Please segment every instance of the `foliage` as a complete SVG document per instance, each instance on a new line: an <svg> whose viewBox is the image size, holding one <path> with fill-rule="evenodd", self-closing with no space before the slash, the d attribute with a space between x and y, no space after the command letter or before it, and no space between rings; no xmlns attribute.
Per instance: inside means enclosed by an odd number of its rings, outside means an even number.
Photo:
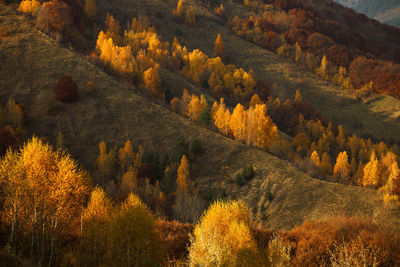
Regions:
<svg viewBox="0 0 400 267"><path fill-rule="evenodd" d="M245 249L256 250L256 244L250 228L251 222L249 215L249 210L243 202L239 201L223 202L225 201L217 201L211 205L201 218L195 228L193 237L189 251L189 257L191 265L211 265L234 264L240 251Z"/></svg>
<svg viewBox="0 0 400 267"><path fill-rule="evenodd" d="M29 1L31 0L23 0L20 5L18 9L20 11L24 13L28 13L33 14L37 11L40 6L40 2L39 2L35 0Z"/></svg>
<svg viewBox="0 0 400 267"><path fill-rule="evenodd" d="M73 81L71 77L63 75L59 79L56 84L54 88L55 98L59 101L68 103L70 102L74 102L78 100L79 96L77 84Z"/></svg>
<svg viewBox="0 0 400 267"><path fill-rule="evenodd" d="M34 258L39 259L43 254L47 258L41 258L51 265L62 246L63 242L67 239L69 234L77 229L76 220L80 215L85 199L89 192L89 181L85 172L79 169L77 165L68 155L56 150L36 137L31 138L19 151L9 150L1 160L0 169L0 183L3 189L2 202L2 223L10 226L9 239L9 247L11 252L24 254L30 252Z"/></svg>

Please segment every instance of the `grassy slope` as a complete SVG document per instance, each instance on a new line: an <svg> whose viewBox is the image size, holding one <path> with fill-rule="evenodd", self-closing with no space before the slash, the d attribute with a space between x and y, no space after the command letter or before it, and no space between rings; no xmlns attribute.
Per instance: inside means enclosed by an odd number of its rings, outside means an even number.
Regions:
<svg viewBox="0 0 400 267"><path fill-rule="evenodd" d="M343 213L348 215L361 214L370 215L380 220L387 220L394 224L398 215L384 212L375 191L371 190L329 183L314 179L300 172L289 164L267 153L253 149L198 126L186 119L131 92L129 88L116 81L102 71L71 51L56 45L53 41L37 31L18 14L0 5L0 27L8 27L10 36L0 41L0 98L4 102L10 95L27 104L29 117L28 131L53 141L57 131L61 131L64 135L70 153L82 163L84 167L90 169L97 155L97 143L102 140L113 141L119 145L128 138L149 148L164 150L169 149L178 131L188 137L198 136L204 145L205 153L197 159L193 173L198 184L202 190L225 188L229 197L245 199L259 216L262 209L268 218L267 223L270 227L289 228L307 219L314 219L335 213ZM95 93L89 97L81 91L81 99L76 104L66 104L56 103L53 96L52 88L60 74L71 75L81 88L88 81L95 81L97 85ZM256 170L256 177L247 185L239 188L234 182L234 174L247 164L253 164ZM276 197L270 203L266 197L268 190Z"/></svg>
<svg viewBox="0 0 400 267"><path fill-rule="evenodd" d="M307 70L302 69L291 61L279 55L272 53L236 36L229 28L225 26L222 20L212 14L206 9L198 7L197 11L200 15L196 26L188 27L176 21L172 15L172 10L176 5L176 1L153 0L149 1L121 0L114 1L112 5L106 1L98 0L102 7L121 18L125 18L130 15L136 15L141 12L147 15L165 40L171 41L174 34L174 29L178 26L183 29L183 36L179 39L191 50L198 48L211 56L213 44L218 33L222 35L229 55L231 55L231 63L247 69L254 69L259 79L271 84L274 90L274 95L284 99L293 97L298 88L301 92L304 99L311 102L329 119L337 124L342 124L349 133L355 132L359 135L367 135L378 139L390 141L400 141L397 134L400 130L400 101L390 96L377 96L371 101L364 103L357 102L345 96L342 88L317 77ZM244 7L229 3L224 3L228 15L248 15ZM159 19L154 15L158 12L162 14L163 18ZM362 122L361 128L354 122Z"/></svg>

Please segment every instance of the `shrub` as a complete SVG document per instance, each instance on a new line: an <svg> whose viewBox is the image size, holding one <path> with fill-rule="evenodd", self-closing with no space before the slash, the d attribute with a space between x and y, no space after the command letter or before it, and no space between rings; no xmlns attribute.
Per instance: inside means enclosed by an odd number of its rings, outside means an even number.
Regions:
<svg viewBox="0 0 400 267"><path fill-rule="evenodd" d="M201 154L202 152L202 145L199 139L195 138L193 138L191 143L190 150L191 148L191 153L195 155Z"/></svg>
<svg viewBox="0 0 400 267"><path fill-rule="evenodd" d="M244 185L244 179L242 175L243 174L238 173L237 175L236 173L235 181L237 184L241 186Z"/></svg>
<svg viewBox="0 0 400 267"><path fill-rule="evenodd" d="M253 166L245 166L242 171L241 174L245 180L249 180L253 178L255 173L254 174L254 170Z"/></svg>
<svg viewBox="0 0 400 267"><path fill-rule="evenodd" d="M95 86L94 82L88 81L85 88L87 93L93 93L95 89Z"/></svg>
<svg viewBox="0 0 400 267"><path fill-rule="evenodd" d="M381 225L375 223L368 219L364 219L356 217L351 218L339 217L324 220L320 220L313 222L306 222L301 226L295 228L288 232L285 239L293 248L293 263L297 266L329 266L332 260L337 260L336 255L341 255L343 251L339 249L335 251L335 244L341 244L345 243L348 247L350 252L349 256L354 255L351 251L357 250L358 239L362 239L362 248L371 249L374 251L374 256L378 262L383 266L397 266L400 264L399 260L400 250L400 236ZM332 258L332 250L336 256Z"/></svg>
<svg viewBox="0 0 400 267"><path fill-rule="evenodd" d="M72 27L74 22L71 10L69 6L65 2L61 1L50 1L45 3L44 3L39 12L38 17L38 24L39 28L48 32L54 31L60 33L64 32L68 30Z"/></svg>
<svg viewBox="0 0 400 267"><path fill-rule="evenodd" d="M34 14L36 11L40 6L40 2L33 0L32 1L26 0L27 1L22 1L18 9L20 11L24 13L27 13Z"/></svg>
<svg viewBox="0 0 400 267"><path fill-rule="evenodd" d="M178 26L174 29L174 32L177 37L178 36L182 36L183 32L181 28Z"/></svg>
<svg viewBox="0 0 400 267"><path fill-rule="evenodd" d="M194 235L191 241L191 245L189 249L189 260L192 265L212 266L215 265L219 266L224 265L230 266L235 264L239 252L245 250L256 251L256 243L252 234L251 227L250 211L244 202L240 201L217 201L211 205L201 218L194 231Z"/></svg>
<svg viewBox="0 0 400 267"><path fill-rule="evenodd" d="M190 241L189 236L193 231L194 227L192 224L186 223L182 223L175 220L171 221L164 220L158 219L155 224L155 230L160 234L161 240L163 244L166 249L167 256L171 259L181 259L186 258L188 252L187 247Z"/></svg>
<svg viewBox="0 0 400 267"><path fill-rule="evenodd" d="M55 97L58 101L65 102L75 102L79 97L77 84L73 81L71 77L67 76L62 76L58 81L55 87L54 88Z"/></svg>

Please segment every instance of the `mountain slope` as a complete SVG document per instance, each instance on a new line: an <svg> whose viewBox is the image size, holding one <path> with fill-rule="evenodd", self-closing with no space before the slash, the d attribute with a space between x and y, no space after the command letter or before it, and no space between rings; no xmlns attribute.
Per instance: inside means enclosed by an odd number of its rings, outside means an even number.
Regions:
<svg viewBox="0 0 400 267"><path fill-rule="evenodd" d="M352 8L358 12L363 13L382 22L392 25L396 26L400 26L400 5L399 1L395 0L383 0L379 1L371 0L335 0L335 2L339 3L345 6Z"/></svg>
<svg viewBox="0 0 400 267"><path fill-rule="evenodd" d="M199 2L194 3L198 15L196 27L189 27L176 21L172 15L172 11L176 5L175 1L150 0L152 1L116 0L117 5L112 5L106 1L101 0L97 2L104 8L119 18L125 18L138 10L147 14L151 22L156 28L158 33L167 41L172 42L174 34L174 30L178 27L182 28L183 34L180 38L181 43L188 46L188 50L199 49L211 56L213 44L218 33L222 35L228 55L232 55L229 62L243 68L255 70L257 78L272 87L274 96L284 100L288 98L293 98L297 88L302 93L303 99L309 101L331 121L336 124L342 124L347 132L351 134L355 132L360 136L371 137L379 140L398 141L397 134L400 130L400 101L392 97L378 95L372 100L366 103L358 102L344 95L343 89L318 77L313 73L301 68L290 60L284 57L268 51L256 45L237 36L225 25L225 21L216 16L207 8L203 8ZM233 3L225 3L226 16L230 18L236 15L246 16L250 14L244 6ZM155 15L158 13L162 14L162 18Z"/></svg>
<svg viewBox="0 0 400 267"><path fill-rule="evenodd" d="M58 46L54 41L38 31L28 22L14 11L4 6L0 6L0 27L8 29L9 35L0 41L0 78L1 98L4 102L10 95L26 104L29 117L27 126L29 133L45 137L54 142L57 130L63 133L69 151L86 168L90 170L97 155L97 144L103 140L120 144L129 138L136 143L143 144L145 148L164 151L170 148L178 131L187 137L199 137L204 147L205 153L196 160L193 171L194 179L201 190L225 188L228 196L234 198L244 198L253 209L258 218L264 217L268 226L276 228L290 228L308 219L315 219L338 213L349 215L365 215L372 216L378 220L396 223L398 216L381 208L381 201L374 190L335 184L314 179L300 172L290 164L262 151L246 146L199 126L161 106L152 103L131 91L135 90L120 83L72 51ZM95 81L96 89L93 95L87 95L80 89L81 99L75 104L63 104L55 101L52 88L60 74L71 75L81 89L87 81ZM234 174L247 164L251 164L255 167L256 177L247 185L240 187L234 183ZM275 198L269 202L267 195L270 191Z"/></svg>

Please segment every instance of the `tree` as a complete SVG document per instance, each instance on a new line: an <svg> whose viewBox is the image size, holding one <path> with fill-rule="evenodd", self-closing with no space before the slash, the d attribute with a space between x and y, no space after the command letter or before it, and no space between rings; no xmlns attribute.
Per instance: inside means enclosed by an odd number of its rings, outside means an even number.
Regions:
<svg viewBox="0 0 400 267"><path fill-rule="evenodd" d="M301 103L302 101L302 96L299 90L296 90L294 101L296 103Z"/></svg>
<svg viewBox="0 0 400 267"><path fill-rule="evenodd" d="M250 105L249 103L250 107L254 107L258 104L263 104L263 103L258 95L259 94L253 94L252 98L251 96Z"/></svg>
<svg viewBox="0 0 400 267"><path fill-rule="evenodd" d="M252 251L256 251L256 244L251 231L251 226L250 211L244 202L240 201L231 201L229 202L217 201L210 206L200 219L195 228L189 251L189 260L191 265L211 266L234 265L239 252L246 249Z"/></svg>
<svg viewBox="0 0 400 267"><path fill-rule="evenodd" d="M74 23L74 18L70 7L63 1L49 1L45 2L39 10L38 19L38 27L47 32L57 32L60 40L62 36L61 34L70 31Z"/></svg>
<svg viewBox="0 0 400 267"><path fill-rule="evenodd" d="M194 8L191 4L189 7L190 8L187 8L185 16L185 22L189 25L195 25L196 23L196 17Z"/></svg>
<svg viewBox="0 0 400 267"><path fill-rule="evenodd" d="M332 172L332 165L331 163L329 154L326 152L325 151L322 155L320 170L323 174L328 175L330 175Z"/></svg>
<svg viewBox="0 0 400 267"><path fill-rule="evenodd" d="M161 93L161 79L159 75L159 65L157 64L153 67L151 67L143 73L143 77L144 85L147 91L154 97L159 97Z"/></svg>
<svg viewBox="0 0 400 267"><path fill-rule="evenodd" d="M107 180L111 179L114 173L115 163L115 157L111 150L108 154L106 145L104 141L99 142L99 155L96 161L96 163L97 169L101 177L101 182L105 183Z"/></svg>
<svg viewBox="0 0 400 267"><path fill-rule="evenodd" d="M24 13L29 13L33 15L38 9L40 6L40 2L35 0L29 1L31 0L23 0L20 4L18 10Z"/></svg>
<svg viewBox="0 0 400 267"><path fill-rule="evenodd" d="M311 155L310 160L314 167L319 168L321 167L321 163L320 158L317 152L318 151L313 151L313 153Z"/></svg>
<svg viewBox="0 0 400 267"><path fill-rule="evenodd" d="M220 33L219 35L218 33L216 40L214 44L213 52L213 56L215 57L219 57L223 60L225 60L226 55L225 46L223 40Z"/></svg>
<svg viewBox="0 0 400 267"><path fill-rule="evenodd" d="M58 101L65 102L74 102L78 100L79 96L77 84L73 81L71 77L63 75L59 79L56 84L54 88L55 97Z"/></svg>
<svg viewBox="0 0 400 267"><path fill-rule="evenodd" d="M246 123L246 118L247 118L245 110L243 106L239 103L240 104L237 104L232 114L230 124L230 129L234 138L241 141L245 141L246 139L247 130Z"/></svg>
<svg viewBox="0 0 400 267"><path fill-rule="evenodd" d="M188 105L187 109L188 111L187 115L192 119L196 121L199 120L202 109L202 106L198 97L194 95L192 95L191 100Z"/></svg>
<svg viewBox="0 0 400 267"><path fill-rule="evenodd" d="M230 131L230 113L228 109L227 109L223 98L221 98L220 101L219 105L217 104L218 109L217 107L216 111L214 108L213 118L215 126L220 130L223 134L228 135Z"/></svg>
<svg viewBox="0 0 400 267"><path fill-rule="evenodd" d="M161 244L159 235L155 231L155 220L149 208L134 194L130 194L126 200L117 208L108 225L107 240L107 260L105 265L110 266L160 266L163 262L164 253L160 245Z"/></svg>
<svg viewBox="0 0 400 267"><path fill-rule="evenodd" d="M370 161L365 165L362 180L362 185L365 186L374 186L374 187L378 186L379 180L379 163L378 158L377 160L374 150L371 154Z"/></svg>
<svg viewBox="0 0 400 267"><path fill-rule="evenodd" d="M183 154L180 165L177 172L177 179L176 181L178 186L178 190L183 191L189 191L191 188L191 182L189 170L189 163L187 157L184 155Z"/></svg>
<svg viewBox="0 0 400 267"><path fill-rule="evenodd" d="M110 200L106 195L106 194L100 187L96 187L91 193L89 202L87 206L83 211L82 216L81 234L82 242L81 250L79 252L81 262L93 266L98 266L105 262L105 257L107 250L107 228L106 226L111 218L112 208L112 204Z"/></svg>
<svg viewBox="0 0 400 267"><path fill-rule="evenodd" d="M343 178L348 178L350 173L350 168L348 160L347 152L346 151L339 153L339 154L337 158L335 166L334 165L333 175L338 178L345 179Z"/></svg>
<svg viewBox="0 0 400 267"><path fill-rule="evenodd" d="M120 163L120 169L122 173L123 173L129 170L130 167L133 166L135 158L135 154L133 150L132 144L131 144L130 140L127 140L125 143L124 147L119 150L118 155Z"/></svg>
<svg viewBox="0 0 400 267"><path fill-rule="evenodd" d="M96 4L96 0L85 0L85 12L87 16L90 20L95 21L96 19L97 13Z"/></svg>
<svg viewBox="0 0 400 267"><path fill-rule="evenodd" d="M4 219L3 223L10 226L10 236L9 240L10 250L16 253L39 257L43 255L41 260L46 262L51 266L60 244L66 241L72 232L77 231L77 226L84 202L89 193L89 181L86 172L79 169L76 163L65 153L54 149L49 145L35 137L24 144L21 149L17 151L9 150L0 162L0 183L4 193L2 201L3 207L1 212Z"/></svg>
<svg viewBox="0 0 400 267"><path fill-rule="evenodd" d="M177 4L176 13L179 17L183 17L184 8L183 7L183 0L179 0Z"/></svg>
<svg viewBox="0 0 400 267"><path fill-rule="evenodd" d="M24 116L23 112L18 104L17 105L15 101L13 98L9 98L6 105L6 110L4 116L5 122L6 124L10 124L14 129L22 129L23 127L24 120Z"/></svg>

